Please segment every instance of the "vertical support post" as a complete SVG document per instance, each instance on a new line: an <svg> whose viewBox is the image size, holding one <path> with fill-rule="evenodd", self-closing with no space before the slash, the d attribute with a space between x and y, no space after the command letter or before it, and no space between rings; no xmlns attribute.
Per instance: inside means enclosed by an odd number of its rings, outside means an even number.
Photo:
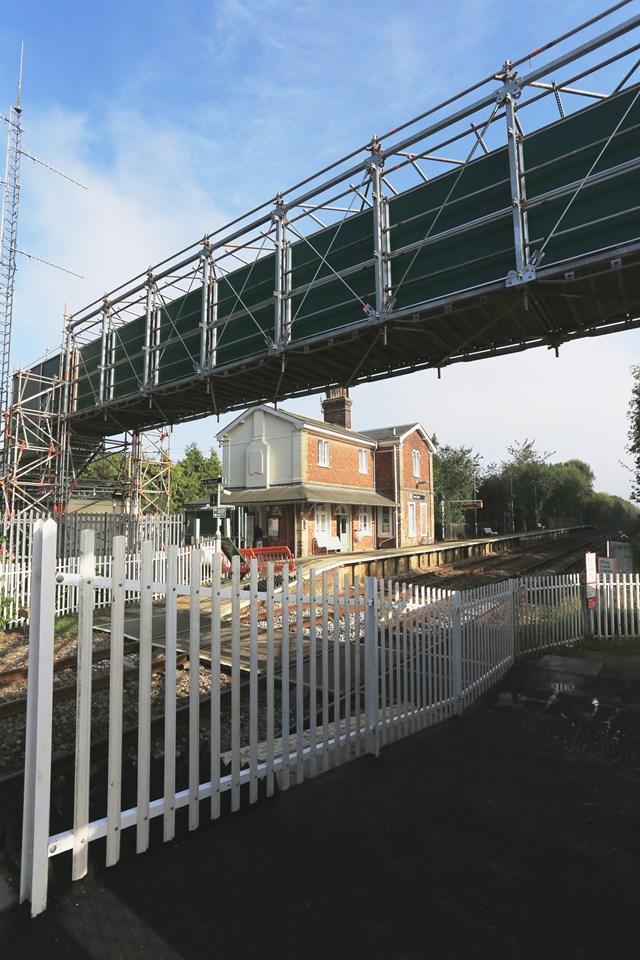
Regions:
<svg viewBox="0 0 640 960"><path fill-rule="evenodd" d="M371 171L373 184L372 196L373 200L373 214L374 262L376 305L375 310L377 319L381 320L386 312L391 285L391 270L388 255L388 236L389 220L388 201L383 191L383 168L384 160L381 154L381 146L375 136L371 145L372 155L369 165Z"/></svg>
<svg viewBox="0 0 640 960"><path fill-rule="evenodd" d="M210 330L211 260L209 249L209 242L205 239L203 251L200 258L202 273L202 286L200 332L200 373L205 372L210 366Z"/></svg>
<svg viewBox="0 0 640 960"><path fill-rule="evenodd" d="M515 259L515 270L510 271L507 281L507 286L535 279L535 269L529 262L529 239L524 166L523 137L516 114L516 101L521 95L520 79L510 76L511 61L506 61L504 68L505 82L500 97L505 110L507 129L507 139L511 192L512 198Z"/></svg>
<svg viewBox="0 0 640 960"><path fill-rule="evenodd" d="M461 715L463 711L462 686L462 629L461 606L461 594L455 591L452 595L452 603L451 607L452 615L452 667L454 702L454 710L457 715Z"/></svg>
<svg viewBox="0 0 640 960"><path fill-rule="evenodd" d="M153 274L149 271L147 275L146 288L146 309L143 377L143 387L146 389L153 385L154 353L155 341L155 318L156 314L155 297L155 285Z"/></svg>
<svg viewBox="0 0 640 960"><path fill-rule="evenodd" d="M274 344L277 350L283 350L290 338L290 326L291 306L289 293L291 289L291 262L290 245L286 239L286 210L282 196L278 195L272 219L275 226L276 235L275 258L274 319Z"/></svg>
<svg viewBox="0 0 640 960"><path fill-rule="evenodd" d="M34 531L30 609L29 654L25 760L20 900L30 899L32 917L40 914L46 908L47 896L51 765L54 638L56 546L57 529L54 520L36 520Z"/></svg>
<svg viewBox="0 0 640 960"><path fill-rule="evenodd" d="M109 329L110 306L106 298L103 302L102 312L101 339L101 349L99 385L98 405L103 405L105 401L107 389L106 372L107 368Z"/></svg>
<svg viewBox="0 0 640 960"><path fill-rule="evenodd" d="M379 756L378 703L378 647L377 624L377 583L375 578L368 576L365 580L365 634L364 638L365 646L365 719L367 735L366 746L366 752Z"/></svg>

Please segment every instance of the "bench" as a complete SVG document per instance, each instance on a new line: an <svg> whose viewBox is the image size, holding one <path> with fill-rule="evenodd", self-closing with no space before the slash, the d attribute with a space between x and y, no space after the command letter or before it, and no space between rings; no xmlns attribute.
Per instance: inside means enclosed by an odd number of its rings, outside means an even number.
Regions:
<svg viewBox="0 0 640 960"><path fill-rule="evenodd" d="M323 550L327 553L330 551L340 551L343 549L343 545L338 536L333 536L325 534L319 534L313 539L318 550ZM317 552L315 549L313 553Z"/></svg>
<svg viewBox="0 0 640 960"><path fill-rule="evenodd" d="M482 529L485 536L497 536L497 532L492 530L490 527L486 527Z"/></svg>

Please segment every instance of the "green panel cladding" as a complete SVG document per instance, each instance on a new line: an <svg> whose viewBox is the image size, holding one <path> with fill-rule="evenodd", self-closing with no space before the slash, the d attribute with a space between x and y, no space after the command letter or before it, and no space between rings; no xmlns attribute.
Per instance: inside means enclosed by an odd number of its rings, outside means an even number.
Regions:
<svg viewBox="0 0 640 960"><path fill-rule="evenodd" d="M638 239L638 217L635 211L639 177L633 166L640 154L638 87L634 87L524 137L523 147L529 233L532 250L546 243L544 266ZM397 310L452 296L457 292L503 281L516 264L513 237L513 210L508 150L505 146L389 199L391 273ZM292 344L365 321L367 305L375 306L372 209L366 209L302 239L295 239L295 224L286 231L291 247L291 336ZM216 368L266 355L275 334L274 288L277 259L272 252L226 273L217 265L212 269L217 288ZM161 307L159 385L195 378L200 369L201 286ZM139 392L143 381L145 321L144 315L118 329L114 343L114 396L119 399ZM86 410L96 405L99 388L100 339L79 350L77 410ZM586 176L590 176L567 210L569 200ZM562 224L547 242L559 219ZM429 242L446 231L449 236ZM593 183L590 174L602 175Z"/></svg>

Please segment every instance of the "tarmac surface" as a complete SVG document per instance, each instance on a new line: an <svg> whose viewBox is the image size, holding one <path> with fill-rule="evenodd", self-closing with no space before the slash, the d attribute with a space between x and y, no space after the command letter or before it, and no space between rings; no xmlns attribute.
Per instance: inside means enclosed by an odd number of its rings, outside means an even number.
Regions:
<svg viewBox="0 0 640 960"><path fill-rule="evenodd" d="M501 684L463 717L384 747L378 759L368 755L219 821L137 858L123 834L123 861L106 871L94 852L92 875L72 885L59 875L52 877L48 911L32 921L27 904L0 914L1 957L57 958L189 960L206 956L272 958L365 958L471 960L477 958L595 960L638 958L640 949L640 684L621 667L595 655L547 658L514 668Z"/></svg>

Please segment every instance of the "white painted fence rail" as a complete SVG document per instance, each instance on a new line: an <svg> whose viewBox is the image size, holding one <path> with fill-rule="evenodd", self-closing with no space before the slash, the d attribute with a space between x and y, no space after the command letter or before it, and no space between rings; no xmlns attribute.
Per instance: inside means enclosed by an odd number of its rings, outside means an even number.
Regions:
<svg viewBox="0 0 640 960"><path fill-rule="evenodd" d="M92 532L85 530L78 570L62 570L55 560L56 525L49 519L36 524L33 552L21 898L30 900L34 917L46 908L48 859L70 851L74 880L86 874L91 843L105 837L107 866L118 862L123 830L133 830L138 853L148 850L155 820L165 841L174 838L179 815L191 831L205 818L216 819L279 788L283 790L364 752L377 754L381 746L461 712L507 671L516 655L580 640L582 613L579 578L509 582L460 593L407 587L369 577L351 582L347 572L322 572L275 590L273 565L267 571L266 590L260 591L257 562L252 560L249 582L242 582L237 557L229 580L224 580L219 554L212 559L209 583L202 583L202 555L197 548L184 555L175 545L158 556L146 541L135 561L126 556L124 538L116 538L108 565L97 565ZM50 836L55 591L62 588L76 593L79 612L74 803L63 829ZM91 737L92 710L91 661L95 610L107 601L111 608L111 664L107 754L98 756ZM124 740L123 640L127 597L138 597L140 630L139 671L135 699L136 741ZM617 605L605 623L638 628L638 579L633 584L607 583L601 591L601 613L612 594ZM167 661L161 697L152 683L152 636L159 619ZM202 633L209 635L211 694L204 702L199 694ZM177 652L188 652L187 694L178 697ZM221 664L226 663L231 683L221 687ZM160 712L163 727L152 726L152 715ZM538 607L543 625L539 630L533 614ZM128 762L136 778L124 776Z"/></svg>

